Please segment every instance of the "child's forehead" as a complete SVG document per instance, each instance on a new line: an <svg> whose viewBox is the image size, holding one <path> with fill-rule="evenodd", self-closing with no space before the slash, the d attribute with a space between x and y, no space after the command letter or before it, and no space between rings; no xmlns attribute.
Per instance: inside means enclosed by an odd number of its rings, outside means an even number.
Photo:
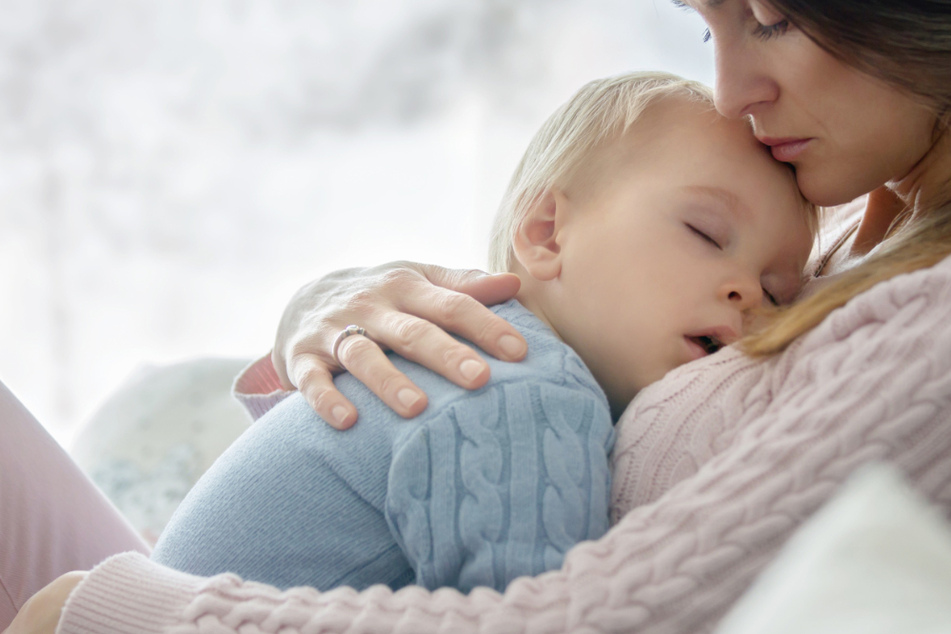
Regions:
<svg viewBox="0 0 951 634"><path fill-rule="evenodd" d="M781 199L802 202L793 166L774 160L767 147L758 141L748 120L723 118L710 104L680 95L671 95L653 105L653 112L646 112L641 126L631 126L632 150L641 153L641 158L655 161L674 174L678 174L687 185L693 185L711 195L730 198L731 203L743 203L745 196L735 196L737 191L748 191L759 183L758 194L767 200Z"/></svg>
<svg viewBox="0 0 951 634"><path fill-rule="evenodd" d="M717 112L713 103L677 93L659 97L649 103L639 115L625 127L619 127L617 131L607 142L626 144L633 152L641 152L651 156L662 154L673 157L678 161L686 163L690 162L724 160L726 152L735 157L741 151L748 160L752 155L757 160L774 161L755 137L748 120L727 119Z"/></svg>
<svg viewBox="0 0 951 634"><path fill-rule="evenodd" d="M751 208L736 191L730 188L717 185L691 184L687 183L678 187L678 191L688 197L696 199L729 213L738 223L753 224L756 219L756 210Z"/></svg>
<svg viewBox="0 0 951 634"><path fill-rule="evenodd" d="M798 229L804 225L808 225L806 204L798 199L786 196L763 200L753 201L739 194L737 190L728 186L685 184L676 189L689 201L696 201L702 207L727 216L736 227L760 228L766 223L790 229L773 235L777 242L796 242L798 238Z"/></svg>
<svg viewBox="0 0 951 634"><path fill-rule="evenodd" d="M627 129L620 130L590 151L575 174L582 177L576 183L586 187L600 187L608 177L652 183L653 187L669 191L670 195L698 198L731 209L743 222L753 222L764 213L802 215L804 204L791 167L775 161L766 147L757 142L748 121L723 118L708 102L680 94L671 94L655 99ZM647 180L637 177L648 174Z"/></svg>
<svg viewBox="0 0 951 634"><path fill-rule="evenodd" d="M640 122L631 127L629 141L637 163L654 165L656 181L673 195L728 216L735 227L747 227L784 255L796 261L809 255L813 238L815 208L801 196L792 166L778 162L770 155L769 150L756 139L749 121L742 119L727 119L715 111L712 104L675 94L651 104Z"/></svg>

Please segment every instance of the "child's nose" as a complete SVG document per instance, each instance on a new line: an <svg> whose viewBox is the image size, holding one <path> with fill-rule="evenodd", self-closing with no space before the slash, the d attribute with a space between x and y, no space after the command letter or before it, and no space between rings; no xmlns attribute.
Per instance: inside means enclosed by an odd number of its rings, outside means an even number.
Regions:
<svg viewBox="0 0 951 634"><path fill-rule="evenodd" d="M732 305L741 311L759 307L764 300L764 292L758 279L755 279L751 276L739 276L724 285L722 292L722 296Z"/></svg>

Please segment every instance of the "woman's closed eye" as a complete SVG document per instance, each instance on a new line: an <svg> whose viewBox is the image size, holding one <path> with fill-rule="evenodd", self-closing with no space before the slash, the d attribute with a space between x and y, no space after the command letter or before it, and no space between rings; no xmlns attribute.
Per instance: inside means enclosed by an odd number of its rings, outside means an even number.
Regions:
<svg viewBox="0 0 951 634"><path fill-rule="evenodd" d="M763 39L767 39L784 34L791 26L787 18L764 3L754 0L750 6L750 12L755 23L754 28L754 34Z"/></svg>
<svg viewBox="0 0 951 634"><path fill-rule="evenodd" d="M767 40L773 37L783 35L788 31L791 25L787 18L770 25L764 25L757 22L754 27L754 34L761 39ZM709 29L705 29L703 33L703 42L708 42L712 37Z"/></svg>
<svg viewBox="0 0 951 634"><path fill-rule="evenodd" d="M790 29L792 25L789 20L778 13L774 11L765 9L757 3L754 3L750 18L751 17L753 24L753 34L760 39L767 40L774 37L783 35ZM702 40L706 43L711 39L712 35L709 28L703 31Z"/></svg>
<svg viewBox="0 0 951 634"><path fill-rule="evenodd" d="M764 287L762 289L764 298L774 307L779 307L780 303L773 294Z"/></svg>
<svg viewBox="0 0 951 634"><path fill-rule="evenodd" d="M766 40L776 36L782 35L788 31L790 24L787 19L783 19L771 25L765 25L757 23L754 29L755 34L762 39Z"/></svg>

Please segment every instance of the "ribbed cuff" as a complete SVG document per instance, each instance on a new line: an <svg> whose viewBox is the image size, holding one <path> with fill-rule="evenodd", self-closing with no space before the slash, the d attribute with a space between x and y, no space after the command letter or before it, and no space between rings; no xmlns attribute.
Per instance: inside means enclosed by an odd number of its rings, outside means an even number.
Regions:
<svg viewBox="0 0 951 634"><path fill-rule="evenodd" d="M272 363L270 353L253 362L238 375L232 387L232 394L245 408L255 421L293 392L284 390L282 386Z"/></svg>
<svg viewBox="0 0 951 634"><path fill-rule="evenodd" d="M74 590L67 601L56 634L158 634L169 631L173 627L183 625L182 616L186 608L194 599L201 584L207 580L159 566L138 553L123 553L109 558L94 569Z"/></svg>

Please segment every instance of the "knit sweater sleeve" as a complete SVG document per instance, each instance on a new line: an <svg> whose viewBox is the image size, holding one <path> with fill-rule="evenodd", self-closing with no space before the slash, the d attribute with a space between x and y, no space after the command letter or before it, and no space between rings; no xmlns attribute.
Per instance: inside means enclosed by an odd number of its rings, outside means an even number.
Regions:
<svg viewBox="0 0 951 634"><path fill-rule="evenodd" d="M561 566L565 554L580 541L600 538L607 530L610 473L608 457L613 441L613 423L603 395L572 383L545 381L528 372L522 380L502 382L476 395L466 395L440 410L439 415L418 426L394 448L386 502L386 515L391 531L416 572L416 583L431 589L448 586L467 592L478 585L503 590L515 577L538 574Z"/></svg>
<svg viewBox="0 0 951 634"><path fill-rule="evenodd" d="M764 363L751 362L730 350L684 368L640 395L617 435L614 499L625 513L604 538L573 547L560 570L512 582L503 594L478 588L467 596L454 591L407 588L394 593L378 586L362 593L344 589L324 593L302 588L283 593L226 575L205 579L184 576L155 565L136 555L120 555L103 563L73 593L63 617L60 632L388 632L495 632L634 631L645 633L708 631L799 524L819 507L859 464L882 458L900 466L918 489L948 513L951 505L951 331L946 323L951 305L951 263L883 283L847 304L781 356ZM686 444L698 457L692 473L683 469L650 501L630 509L631 473L652 477L632 458L651 435L641 432L666 425L683 439L708 438L709 443ZM652 445L667 453L682 442Z"/></svg>
<svg viewBox="0 0 951 634"><path fill-rule="evenodd" d="M295 392L283 389L272 362L270 353L254 361L249 365L236 377L232 387L232 394L235 398L248 412L254 421L256 421L285 398Z"/></svg>

